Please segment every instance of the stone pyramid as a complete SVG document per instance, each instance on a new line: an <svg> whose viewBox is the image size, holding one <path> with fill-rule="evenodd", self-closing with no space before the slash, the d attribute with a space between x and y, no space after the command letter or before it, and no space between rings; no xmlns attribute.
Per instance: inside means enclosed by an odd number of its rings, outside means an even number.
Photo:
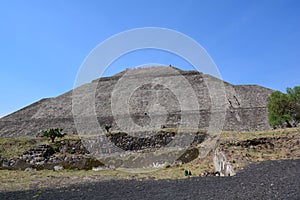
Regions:
<svg viewBox="0 0 300 200"><path fill-rule="evenodd" d="M180 100L182 98L176 96L177 93L168 88L166 85L174 84L171 86L176 89L182 87L180 80L185 79L191 88L187 88L180 91L183 97L189 97L188 90L192 88L196 97L199 109L197 110L189 110L189 116L199 118L198 124L198 128L208 128L211 119L212 108L211 104L212 98L212 94L209 89L208 82L213 83L223 83L225 97L219 103L225 112L225 121L222 130L235 130L244 131L269 129L267 117L266 99L273 90L255 85L233 85L216 78L210 75L204 74L197 71L185 71L172 67L150 67L127 70L110 77L102 77L56 97L43 99L17 111L0 119L0 137L14 137L35 136L42 130L49 128L63 128L65 133L71 134L79 131L75 123L74 114L81 114L86 118L83 121L88 128L90 121L90 117L95 117L101 128L106 124L110 124L113 130L121 130L116 120L118 110L113 111L112 106L119 106L121 110L123 105L114 105L114 95L118 93L122 94L122 84L135 89L128 92L123 95L130 95L126 102L129 113L117 117L121 119L130 119L138 126L142 127L150 124L156 121L161 128L176 127L180 124L183 112ZM87 95L94 97L93 108L93 112L81 107L74 112L74 97L76 96L77 104L84 105L91 103L86 101ZM153 82L146 83L145 81L148 76L152 76L152 80L158 80L159 84ZM100 130L94 130L92 127L90 131L95 133ZM161 69L168 69L165 73L161 73ZM89 116L89 113L94 113L95 116ZM154 100L157 107L154 106ZM119 86L119 90L115 88Z"/></svg>

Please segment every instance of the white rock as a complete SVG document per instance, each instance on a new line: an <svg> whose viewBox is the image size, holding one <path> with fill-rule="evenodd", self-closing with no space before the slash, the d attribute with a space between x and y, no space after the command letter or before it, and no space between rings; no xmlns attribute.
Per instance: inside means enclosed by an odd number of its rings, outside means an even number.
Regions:
<svg viewBox="0 0 300 200"><path fill-rule="evenodd" d="M94 171L98 171L105 170L105 168L101 167L93 167L92 170Z"/></svg>
<svg viewBox="0 0 300 200"><path fill-rule="evenodd" d="M156 168L160 168L164 166L164 165L165 164L161 163L156 162L156 163L153 162L151 167Z"/></svg>
<svg viewBox="0 0 300 200"><path fill-rule="evenodd" d="M214 159L213 157L214 166L216 170L216 171L220 173L220 176L230 176L235 175L233 168L229 162L228 163L224 152L220 151L217 148L214 153Z"/></svg>
<svg viewBox="0 0 300 200"><path fill-rule="evenodd" d="M34 163L37 165L42 165L46 163L43 161L38 162Z"/></svg>
<svg viewBox="0 0 300 200"><path fill-rule="evenodd" d="M115 169L117 168L113 165L111 165L110 164L109 169Z"/></svg>
<svg viewBox="0 0 300 200"><path fill-rule="evenodd" d="M36 169L29 167L28 167L23 171L36 171Z"/></svg>
<svg viewBox="0 0 300 200"><path fill-rule="evenodd" d="M54 166L54 171L59 171L65 169L61 166Z"/></svg>

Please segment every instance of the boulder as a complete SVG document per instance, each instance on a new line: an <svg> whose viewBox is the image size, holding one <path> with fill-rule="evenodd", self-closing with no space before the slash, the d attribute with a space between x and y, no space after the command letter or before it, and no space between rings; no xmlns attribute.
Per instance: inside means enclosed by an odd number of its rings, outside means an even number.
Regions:
<svg viewBox="0 0 300 200"><path fill-rule="evenodd" d="M62 166L56 165L58 166L54 166L53 170L54 168L54 171L59 171L64 169L63 166Z"/></svg>

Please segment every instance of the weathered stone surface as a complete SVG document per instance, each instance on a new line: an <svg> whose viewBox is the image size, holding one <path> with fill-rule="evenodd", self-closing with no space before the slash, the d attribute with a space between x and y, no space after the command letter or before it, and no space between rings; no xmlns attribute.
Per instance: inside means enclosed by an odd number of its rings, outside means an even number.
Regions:
<svg viewBox="0 0 300 200"><path fill-rule="evenodd" d="M72 110L72 91L54 98L43 99L18 111L0 119L0 137L34 136L40 131L45 129L58 127L63 128L65 133L71 134L77 132L74 122ZM254 85L234 85L224 82L224 85L227 99L222 104L226 111L226 120L223 130L239 130L243 131L252 130L262 130L270 128L267 121L266 99L273 90ZM159 94L157 98L160 104L168 114L167 120L160 125L166 127L177 127L181 119L180 106L178 100L171 90L161 85L156 85L146 84L136 89L133 93L129 102L131 116L122 116L126 118L130 117L137 125L149 124L149 117L147 109L147 104L151 103L154 95ZM95 96L95 108L98 122L102 126L105 124L112 124L112 131L119 130L112 113L111 106L111 96L115 86L125 71L114 76L101 78L77 88L76 91L82 91L80 104L86 104L85 98L90 95ZM205 80L210 80L216 83L222 81L211 76L195 71L184 71L176 69L180 74L186 78L189 82L196 94L200 107L200 111L192 111L186 114L192 117L200 114L199 128L207 128L210 120L211 104L210 93ZM137 75L133 78L136 84L143 78L143 70L149 70L154 72L158 69L136 69ZM83 111L82 114L86 114L84 123L88 128L92 117L89 115L90 111ZM99 130L90 128L89 133L97 134ZM96 84L97 88L95 94L93 95L93 88ZM168 74L167 76L179 76L175 74ZM159 113L151 117L159 117ZM176 87L181 83L174 83Z"/></svg>
<svg viewBox="0 0 300 200"><path fill-rule="evenodd" d="M10 159L3 159L1 160L0 158L0 169L4 169L19 170L23 170L29 167L31 167L31 164L22 159L16 158L12 158Z"/></svg>
<svg viewBox="0 0 300 200"><path fill-rule="evenodd" d="M77 155L69 156L61 155L57 155L49 158L43 158L41 162L40 157L35 158L35 157L29 160L25 160L20 158L0 159L0 170L2 169L15 170L23 170L30 171L25 169L30 168L31 168L35 170L39 170L46 169L53 170L55 166L61 166L65 169L69 169L90 170L94 167L104 167L104 164L99 161L99 160L83 155Z"/></svg>
<svg viewBox="0 0 300 200"><path fill-rule="evenodd" d="M63 154L67 153L72 154L88 154L89 152L86 148L82 143L80 139L64 139L60 141L55 141L53 145L54 146L56 147L55 151Z"/></svg>
<svg viewBox="0 0 300 200"><path fill-rule="evenodd" d="M216 149L214 153L214 157L213 160L214 166L216 170L216 172L218 172L220 176L230 176L235 175L235 173L231 164L228 162L224 152L220 151L218 150L220 149Z"/></svg>
<svg viewBox="0 0 300 200"><path fill-rule="evenodd" d="M159 131L155 134L151 136L147 137L135 137L130 135L126 133L120 132L110 134L106 134L106 136L113 144L122 149L125 151L136 151L146 149L155 150L167 145L168 144L172 141L177 133L176 131L166 131L163 130ZM195 134L194 139L191 145L196 145L202 143L205 139L207 135L206 132L198 132L196 133ZM183 135L188 133L181 133Z"/></svg>
<svg viewBox="0 0 300 200"><path fill-rule="evenodd" d="M61 166L65 169L77 169L82 170L82 169L86 170L90 170L94 167L104 166L104 164L100 162L100 161L90 157L82 155L75 155L71 156L58 156L52 157L47 161L43 167L43 169L52 169L56 166Z"/></svg>
<svg viewBox="0 0 300 200"><path fill-rule="evenodd" d="M27 167L27 169L26 167L24 171L30 171L28 172L35 171L37 170L31 167Z"/></svg>
<svg viewBox="0 0 300 200"><path fill-rule="evenodd" d="M182 155L177 159L177 162L179 162L183 164L190 162L195 159L198 158L199 154L199 152L198 148L191 148L189 149Z"/></svg>
<svg viewBox="0 0 300 200"><path fill-rule="evenodd" d="M172 139L175 135L175 133L169 132L163 133L163 132L155 134L154 136L141 138L139 137L134 137L129 135L125 133L120 132L118 133L114 133L107 136L109 140L117 146L121 148L126 151L138 150L147 149L153 149L160 148L163 146L167 145Z"/></svg>
<svg viewBox="0 0 300 200"><path fill-rule="evenodd" d="M57 165L58 166L54 166L54 171L59 171L65 169L61 166Z"/></svg>
<svg viewBox="0 0 300 200"><path fill-rule="evenodd" d="M49 157L55 153L54 149L51 146L47 145L38 145L38 146L29 150L24 152L20 157L20 159L27 160L25 161L29 162L33 160L35 162L39 162L44 161L49 158Z"/></svg>

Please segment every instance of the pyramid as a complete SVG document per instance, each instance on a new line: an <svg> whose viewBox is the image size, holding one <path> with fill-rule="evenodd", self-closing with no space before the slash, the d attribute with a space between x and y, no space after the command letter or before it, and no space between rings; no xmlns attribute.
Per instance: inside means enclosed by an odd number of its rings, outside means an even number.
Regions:
<svg viewBox="0 0 300 200"><path fill-rule="evenodd" d="M50 128L62 128L64 132L70 134L82 131L78 127L78 123L83 123L85 127L92 127L88 130L92 133L96 133L100 131L92 125L90 121L97 121L100 128L109 123L115 131L123 129L121 121L131 120L130 124L136 124L136 127L151 127L151 123L155 122L158 128L171 128L180 126L185 115L188 115L189 120L196 119L197 127L205 129L211 127L210 121L214 120L218 124L218 116L224 115L224 122L222 125L222 130L248 131L270 129L267 117L266 99L273 90L256 85L233 85L212 76L196 71L186 71L173 67L161 67L140 68L123 71L113 76L99 78L95 80L56 97L43 99L32 104L0 119L0 137L18 137L35 136L42 130ZM189 105L190 102L179 102L188 99L197 103L197 109L190 109L182 110L185 104ZM218 93L211 90L214 85L216 90L220 89L220 93L224 92L223 98L219 98ZM214 97L218 102L218 108L212 107L212 100ZM124 110L123 102L129 113L118 113L118 110ZM129 98L125 102L120 101L124 95ZM133 91L127 91L126 87L133 88ZM218 109L223 109L223 113L218 114ZM94 102L90 102L87 97L92 98ZM222 84L223 89L216 86ZM78 117L83 120L78 122ZM212 115L213 111L217 114ZM148 77L151 77L148 82Z"/></svg>

